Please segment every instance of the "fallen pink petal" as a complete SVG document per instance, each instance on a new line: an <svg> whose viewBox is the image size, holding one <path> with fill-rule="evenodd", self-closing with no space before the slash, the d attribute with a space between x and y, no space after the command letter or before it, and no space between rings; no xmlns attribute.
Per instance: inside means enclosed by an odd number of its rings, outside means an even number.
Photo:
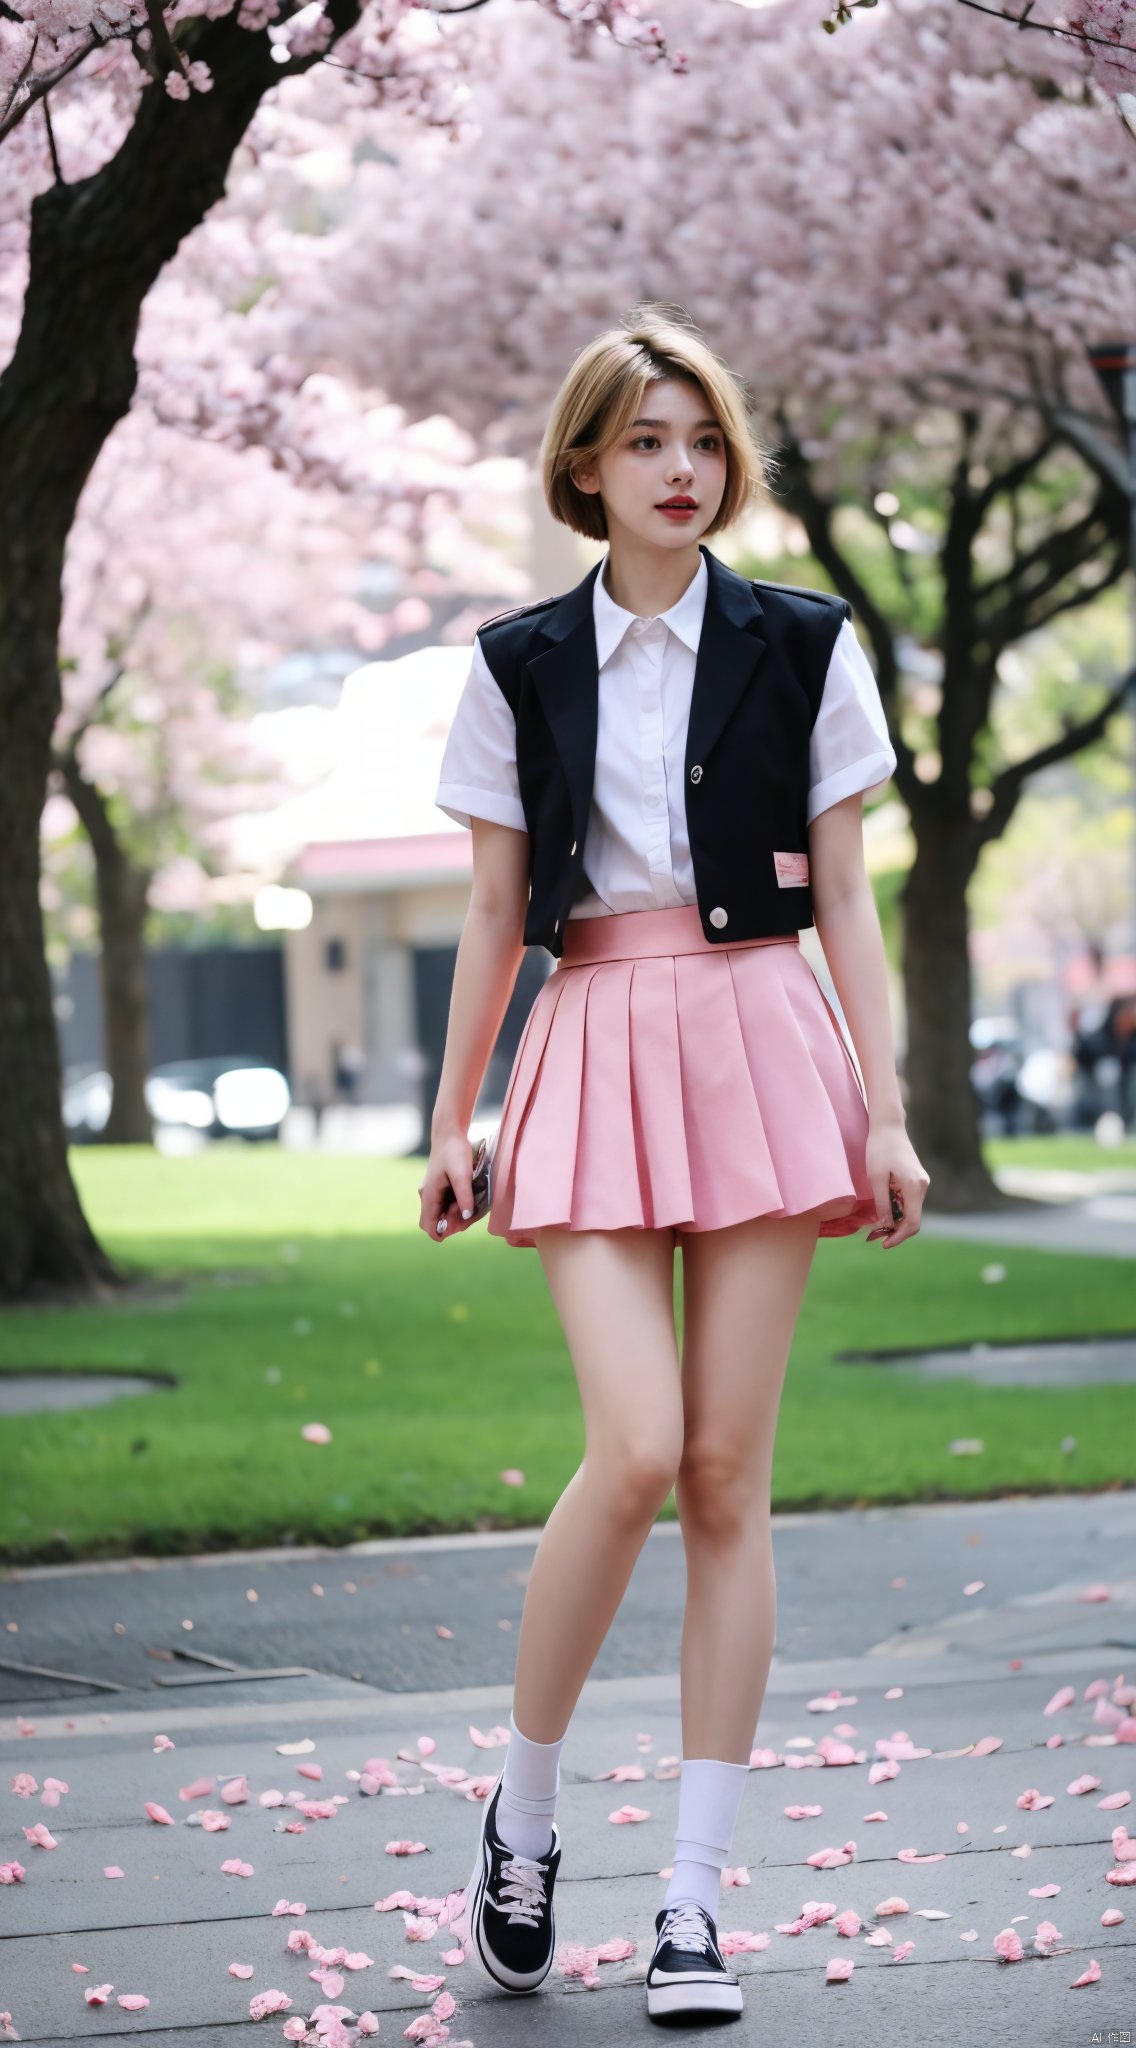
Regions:
<svg viewBox="0 0 1136 2048"><path fill-rule="evenodd" d="M892 1949L888 1960L892 1963L901 1963L907 1959L914 1950L915 1944L909 1939Z"/></svg>
<svg viewBox="0 0 1136 2048"><path fill-rule="evenodd" d="M1099 1963L1093 1958L1081 1976L1072 1981L1070 1988L1080 1988L1100 1981L1101 1973Z"/></svg>
<svg viewBox="0 0 1136 2048"><path fill-rule="evenodd" d="M333 1439L330 1429L324 1424L317 1422L312 1422L303 1426L300 1433L303 1439L316 1444L326 1445Z"/></svg>
<svg viewBox="0 0 1136 2048"><path fill-rule="evenodd" d="M125 1875L125 1871L119 1866L112 1865L103 1867L103 1875L109 1879L122 1879Z"/></svg>
<svg viewBox="0 0 1136 2048"><path fill-rule="evenodd" d="M426 1852L428 1846L423 1842L407 1838L402 1839L393 1839L385 1844L385 1853L397 1856L406 1856Z"/></svg>
<svg viewBox="0 0 1136 2048"><path fill-rule="evenodd" d="M235 1962L228 1965L228 1974L237 1979L248 1980L255 1974L254 1966Z"/></svg>
<svg viewBox="0 0 1136 2048"><path fill-rule="evenodd" d="M650 1817L649 1810L629 1805L624 1805L608 1815L608 1821L616 1825L636 1823L644 1821Z"/></svg>
<svg viewBox="0 0 1136 2048"><path fill-rule="evenodd" d="M1077 1697L1076 1689L1070 1685L1066 1685L1058 1690L1042 1710L1044 1715L1050 1715L1076 1703Z"/></svg>
<svg viewBox="0 0 1136 2048"><path fill-rule="evenodd" d="M281 1990L272 1988L254 1995L249 2006L250 2018L256 2021L276 2013L286 2011L293 2005L293 2000Z"/></svg>
<svg viewBox="0 0 1136 2048"><path fill-rule="evenodd" d="M150 2004L149 1998L140 1994L122 1994L117 1997L117 2004L127 2011L141 2011L147 2009Z"/></svg>
<svg viewBox="0 0 1136 2048"><path fill-rule="evenodd" d="M150 1801L145 1803L144 1811L151 1820L162 1825L175 1825L173 1819L164 1807L155 1802Z"/></svg>
<svg viewBox="0 0 1136 2048"><path fill-rule="evenodd" d="M84 1992L84 1998L86 2003L93 2006L101 2006L105 2004L114 1990L113 1984L108 1983L95 1987L87 1987Z"/></svg>
<svg viewBox="0 0 1136 2048"><path fill-rule="evenodd" d="M215 1779L211 1777L203 1777L197 1779L187 1786L180 1789L178 1795L180 1800L187 1802L204 1797L214 1790Z"/></svg>
<svg viewBox="0 0 1136 2048"><path fill-rule="evenodd" d="M826 1983L848 1981L851 1977L856 1964L852 1959L833 1958L828 1961L826 1972Z"/></svg>
<svg viewBox="0 0 1136 2048"><path fill-rule="evenodd" d="M1002 1961L1008 1963L1020 1962L1024 1955L1024 1948L1020 1937L1012 1927L1003 1930L994 1938L993 1945L995 1952Z"/></svg>
<svg viewBox="0 0 1136 2048"><path fill-rule="evenodd" d="M30 1827L24 1826L23 1831L29 1844L49 1850L54 1849L59 1845L44 1823L37 1823Z"/></svg>

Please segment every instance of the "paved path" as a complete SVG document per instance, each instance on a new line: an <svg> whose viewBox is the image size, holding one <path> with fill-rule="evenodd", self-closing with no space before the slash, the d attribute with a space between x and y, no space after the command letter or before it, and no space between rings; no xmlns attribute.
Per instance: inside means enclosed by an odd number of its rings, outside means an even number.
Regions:
<svg viewBox="0 0 1136 2048"><path fill-rule="evenodd" d="M437 1996L388 1973L397 1964L432 1971L458 2001L448 2048L573 2048L651 2038L641 1984L673 1844L678 1782L655 1773L681 1750L676 1664L684 1579L681 1537L663 1524L650 1537L568 1734L559 1817L566 1845L557 1895L560 1943L634 1942L629 1960L600 1964L597 1990L556 1968L536 2000L500 1995L471 1961L447 1966L447 1933L410 1943L401 1911L375 1913L375 1901L402 1887L437 1900L467 1880L478 1809L413 1761L421 1735L436 1741L430 1762L491 1776L503 1755L470 1739L508 1720L516 1625L537 1531L109 1567L43 1568L0 1582L0 1641L9 1657L82 1674L87 1682L4 1677L0 1862L17 1856L28 1876L0 1893L0 1997L24 2040L55 2048L92 2038L116 2048L141 2035L150 2048L231 2048L241 2037L282 2039L281 2016L251 2030L249 1996L278 1986L305 2016L323 1996L285 1940L294 1927L374 1959L347 1979L337 2002L380 2015L380 2042L394 2043ZM767 2048L818 2038L939 2048L1018 2038L1042 2048L1115 2041L1136 2024L1136 1893L1105 1882L1117 1864L1110 1837L1134 1812L1098 1805L1136 1780L1136 1748L1117 1742L1084 1689L1136 1676L1136 1492L778 1517L779 1643L757 1737L781 1762L751 1773L733 1853L751 1881L724 1889L719 1928L769 1936L765 1947L736 1956L747 2004L732 2038ZM252 1796L221 1835L187 1824L219 1795L181 1803L179 1786L246 1771ZM257 1796L268 1787L347 1797L337 1816L288 1835ZM778 1932L811 1900L858 1911L865 1930L850 1940L821 1925L794 1937ZM185 1647L250 1668L304 1665L298 1676L222 1679L218 1667L180 1668L170 1652ZM19 1770L63 1778L71 1788L55 1810L13 1796L7 1782ZM870 1786L877 1743L904 1733L926 1753ZM348 1773L386 1756L407 1793L363 1797ZM277 1745L308 1739L323 1782L306 1785ZM915 1948L900 1964L863 1938L876 1925ZM1032 1940L1041 1920L1055 1922L1067 1953L1033 1956ZM1026 1945L1022 1963L997 1962L991 1942L1012 1926ZM857 1761L823 1767L814 1745L847 1737ZM805 1858L851 1841L854 1861L823 1872ZM26 1845L21 1828L45 1820L60 1844L54 1852ZM856 1960L851 1982L826 1985L826 1963L834 1956ZM626 1802L648 1809L646 1822L613 1827L607 1816ZM645 1768L644 1780L613 1784L599 1774L627 1763ZM175 1816L172 1829L145 1819L143 1802L157 1799ZM110 2005L88 2009L83 1986L114 1984ZM389 1839L424 1840L425 1855L385 1855ZM1044 1705L1068 1683L1077 1701L1047 1718ZM1031 1786L1054 1798L1039 1812L1016 1804ZM879 1919L877 1906L898 1893L911 1911ZM135 2016L113 2001L134 1991L152 2002ZM220 1872L233 1855L255 1866L248 1880ZM271 1916L283 1897L307 1907L302 1919ZM1101 1784L1083 1797L1065 1789L1085 1771ZM816 1818L788 1820L792 1803L821 1805ZM1093 1958L1101 1981L1070 1989ZM979 1759L969 1749L985 1735L1002 1745ZM254 1966L248 1983L227 1975L232 1960ZM1079 1597L1095 1583L1110 1588L1105 1602ZM839 1687L834 1712L809 1707ZM897 1862L904 1848L942 1861ZM159 1731L177 1748L153 1753Z"/></svg>

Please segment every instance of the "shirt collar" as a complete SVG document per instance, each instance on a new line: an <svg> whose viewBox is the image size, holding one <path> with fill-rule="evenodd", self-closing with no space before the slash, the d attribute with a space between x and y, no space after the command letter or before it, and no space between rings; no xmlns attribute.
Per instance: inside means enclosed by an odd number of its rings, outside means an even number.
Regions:
<svg viewBox="0 0 1136 2048"><path fill-rule="evenodd" d="M604 575L607 559L605 555L593 586L593 607L598 668L602 669L613 654L637 616L617 604L606 589ZM699 568L679 600L659 617L693 653L698 651L708 589L708 574L705 554L700 550Z"/></svg>

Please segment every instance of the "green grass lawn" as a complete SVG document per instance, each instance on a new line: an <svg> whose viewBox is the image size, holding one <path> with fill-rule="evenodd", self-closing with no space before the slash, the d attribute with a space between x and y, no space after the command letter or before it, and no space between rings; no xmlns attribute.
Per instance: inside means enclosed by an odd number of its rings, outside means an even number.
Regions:
<svg viewBox="0 0 1136 2048"><path fill-rule="evenodd" d="M584 1438L573 1371L535 1251L511 1248L481 1228L434 1247L417 1228L419 1162L311 1155L221 1145L182 1161L140 1151L89 1149L71 1154L85 1204L97 1230L138 1283L128 1300L101 1307L15 1309L0 1319L0 1368L109 1366L174 1374L178 1387L84 1411L4 1419L0 1455L0 1553L9 1559L191 1550L292 1540L346 1542L374 1534L540 1523L579 1461ZM780 1508L1119 1485L1136 1477L1136 1388L983 1389L967 1381L931 1382L888 1368L833 1363L835 1351L1131 1328L1131 1270L1121 1261L988 1248L922 1236L890 1254L860 1238L821 1243L799 1325L782 1407L773 1481ZM313 1446L299 1432L309 1420L329 1425L333 1442ZM981 1456L951 1456L955 1437L983 1439ZM980 1278L992 1258L1007 1269L998 1285ZM514 1466L526 1476L518 1488L498 1476ZM681 1260L676 1260L676 1305L681 1313Z"/></svg>

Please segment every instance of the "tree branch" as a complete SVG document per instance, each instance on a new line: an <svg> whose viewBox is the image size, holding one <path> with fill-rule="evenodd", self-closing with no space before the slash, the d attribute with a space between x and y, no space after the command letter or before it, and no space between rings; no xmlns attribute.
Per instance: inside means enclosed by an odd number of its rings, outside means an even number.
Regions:
<svg viewBox="0 0 1136 2048"><path fill-rule="evenodd" d="M992 806L979 823L978 836L981 843L997 837L1005 830L1027 781L1042 770L1074 755L1103 736L1110 720L1122 708L1127 691L1136 688L1136 667L1120 680L1091 717L1074 724L1066 724L1060 737L1022 760L1008 765L994 779L990 786L993 799Z"/></svg>
<svg viewBox="0 0 1136 2048"><path fill-rule="evenodd" d="M1038 21L1028 18L1028 10L1019 17L1006 9L986 5L983 0L959 0L959 4L965 5L1004 21L1020 29L1034 29L1057 36L1065 36L1084 45L1096 45L1111 52L1118 51L1129 51L1136 55L1136 45L1114 41L1098 36L1086 29L1068 29L1046 21Z"/></svg>
<svg viewBox="0 0 1136 2048"><path fill-rule="evenodd" d="M915 801L920 787L914 773L914 755L899 730L898 673L893 632L889 622L836 544L832 531L832 504L822 500L814 485L800 447L784 414L778 414L778 438L786 453L787 502L805 527L814 556L829 575L838 592L848 600L865 626L875 659L877 682L897 757L896 782L905 801Z"/></svg>
<svg viewBox="0 0 1136 2048"><path fill-rule="evenodd" d="M1049 615L1042 600L1059 588L1096 548L1111 542L1123 544L1123 539L1098 498L1080 520L1047 536L1032 551L1016 559L1004 573L982 586L976 594L985 637L1002 646L1038 629Z"/></svg>

